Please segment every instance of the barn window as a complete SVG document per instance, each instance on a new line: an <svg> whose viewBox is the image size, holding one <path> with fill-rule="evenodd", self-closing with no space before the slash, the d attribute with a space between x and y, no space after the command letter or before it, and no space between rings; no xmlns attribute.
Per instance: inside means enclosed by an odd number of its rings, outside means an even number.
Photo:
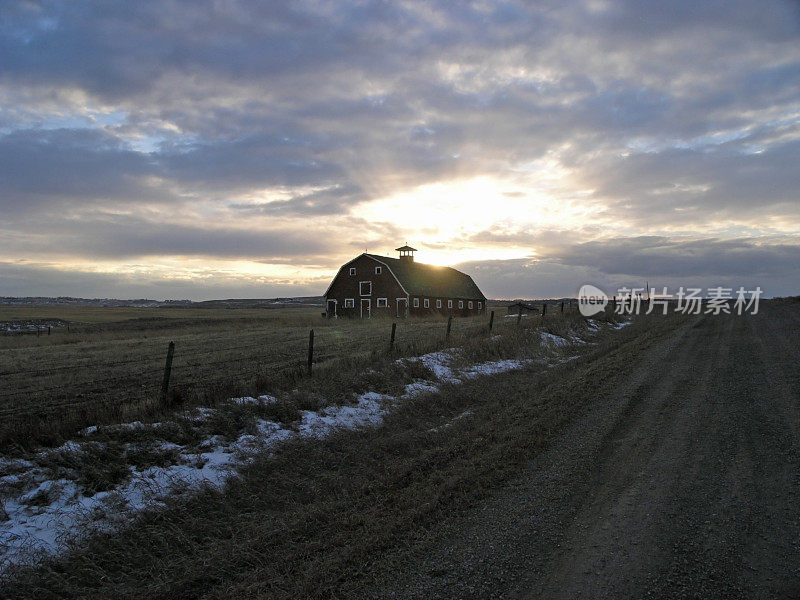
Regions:
<svg viewBox="0 0 800 600"><path fill-rule="evenodd" d="M413 306L416 308L420 307L419 306L419 298L414 298L413 301Z"/></svg>
<svg viewBox="0 0 800 600"><path fill-rule="evenodd" d="M346 298L344 301L344 307L347 308L354 308L354 299L352 298Z"/></svg>
<svg viewBox="0 0 800 600"><path fill-rule="evenodd" d="M438 309L442 308L442 303L441 299L437 299L436 302L436 308Z"/></svg>
<svg viewBox="0 0 800 600"><path fill-rule="evenodd" d="M448 300L448 308L453 308L453 300Z"/></svg>
<svg viewBox="0 0 800 600"><path fill-rule="evenodd" d="M463 300L459 300L458 304L458 308L463 310L464 304Z"/></svg>
<svg viewBox="0 0 800 600"><path fill-rule="evenodd" d="M479 301L477 304L478 311L479 310L483 309L482 308L482 302Z"/></svg>
<svg viewBox="0 0 800 600"><path fill-rule="evenodd" d="M424 299L423 305L424 303L424 308L429 308L430 306L430 300L428 299Z"/></svg>
<svg viewBox="0 0 800 600"><path fill-rule="evenodd" d="M355 267L351 267L349 270L349 274L352 276L356 275L356 269Z"/></svg>
<svg viewBox="0 0 800 600"><path fill-rule="evenodd" d="M388 299L386 298L378 298L377 301L377 307L388 307Z"/></svg>
<svg viewBox="0 0 800 600"><path fill-rule="evenodd" d="M372 281L361 281L360 284L360 296L368 296L372 294Z"/></svg>
<svg viewBox="0 0 800 600"><path fill-rule="evenodd" d="M468 308L471 309L473 308L473 301L469 301L468 304Z"/></svg>
<svg viewBox="0 0 800 600"><path fill-rule="evenodd" d="M382 267L378 266L376 267L375 268L375 274L380 275L382 272Z"/></svg>

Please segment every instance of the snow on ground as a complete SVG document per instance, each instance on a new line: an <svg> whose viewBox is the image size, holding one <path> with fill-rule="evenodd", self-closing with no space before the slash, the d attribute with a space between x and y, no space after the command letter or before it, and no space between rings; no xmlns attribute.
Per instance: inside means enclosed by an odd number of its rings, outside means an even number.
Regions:
<svg viewBox="0 0 800 600"><path fill-rule="evenodd" d="M462 376L469 379L484 375L489 375L519 369L533 362L529 360L519 360L508 359L478 364L461 371Z"/></svg>
<svg viewBox="0 0 800 600"><path fill-rule="evenodd" d="M301 411L301 421L292 426L257 418L254 429L232 441L212 434L191 449L165 441L157 448L175 453L176 462L167 466L152 466L139 470L131 466L129 478L112 490L85 495L76 482L62 477L54 478L54 471L25 460L0 458L0 504L0 574L9 566L34 560L39 556L56 553L63 549L66 538L76 536L76 532L110 528L127 523L138 513L146 509L164 506L168 495L196 490L205 485L221 488L236 471L236 467L250 461L257 452L267 451L288 440L324 437L339 429L351 429L380 425L386 413L398 401L439 391L441 384L457 384L469 379L523 368L535 361L506 359L458 367L459 351L455 348L398 361L419 361L431 371L436 380L419 380L406 385L403 394L397 397L368 392L357 397L353 406L327 406L319 411ZM58 448L42 451L38 458L43 460L57 453L73 454L77 459L84 450L82 444L97 443L85 440L69 441ZM240 406L263 405L277 401L273 396L231 398L231 404ZM217 408L196 408L188 417L190 422L200 425L216 415ZM161 425L136 422L104 427L102 431L154 429ZM541 333L543 343L555 350L569 344L570 340L548 333ZM87 438L98 431L98 426L90 426L80 433L80 438Z"/></svg>
<svg viewBox="0 0 800 600"><path fill-rule="evenodd" d="M547 345L555 347L562 347L567 345L571 342L565 338L546 332L542 332L541 335L542 342Z"/></svg>

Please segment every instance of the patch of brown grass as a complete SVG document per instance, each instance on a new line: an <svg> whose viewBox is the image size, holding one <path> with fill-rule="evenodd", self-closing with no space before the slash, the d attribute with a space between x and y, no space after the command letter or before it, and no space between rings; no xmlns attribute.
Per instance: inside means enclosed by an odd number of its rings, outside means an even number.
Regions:
<svg viewBox="0 0 800 600"><path fill-rule="evenodd" d="M648 319L602 338L589 355L554 369L536 368L477 379L439 394L410 400L391 413L382 427L338 434L321 441L289 444L271 456L261 456L221 493L211 491L145 516L123 535L98 535L65 557L32 571L17 571L4 589L20 599L49 597L124 598L329 598L354 596L356 591L425 545L429 528L439 521L479 500L542 450L563 425L597 396L611 392L616 376L655 341L668 335L681 319ZM472 418L454 420L449 428L439 427L469 409Z"/></svg>

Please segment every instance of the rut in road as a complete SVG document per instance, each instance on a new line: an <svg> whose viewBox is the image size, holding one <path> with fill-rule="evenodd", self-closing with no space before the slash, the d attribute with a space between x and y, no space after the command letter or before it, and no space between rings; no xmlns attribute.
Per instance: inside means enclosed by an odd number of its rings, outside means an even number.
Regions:
<svg viewBox="0 0 800 600"><path fill-rule="evenodd" d="M800 598L800 450L799 332L796 312L774 303L756 316L705 315L656 346L617 378L613 389L598 390L599 397L582 416L569 425L555 444L532 462L524 474L476 508L431 533L439 540L431 551L379 592L380 597L417 598L532 598L621 597Z"/></svg>

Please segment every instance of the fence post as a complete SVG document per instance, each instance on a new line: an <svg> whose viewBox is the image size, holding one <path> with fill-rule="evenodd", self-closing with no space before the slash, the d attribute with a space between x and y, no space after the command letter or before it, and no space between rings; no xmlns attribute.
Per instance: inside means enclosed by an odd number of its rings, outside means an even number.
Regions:
<svg viewBox="0 0 800 600"><path fill-rule="evenodd" d="M489 328L489 332L491 333L493 328L493 324L495 312L493 309L490 314Z"/></svg>
<svg viewBox="0 0 800 600"><path fill-rule="evenodd" d="M560 306L560 311L563 315L564 311L564 302L562 299Z"/></svg>
<svg viewBox="0 0 800 600"><path fill-rule="evenodd" d="M162 384L160 400L162 405L166 404L167 395L174 353L175 345L173 341L171 341L168 347L168 351L166 359L164 374Z"/></svg>
<svg viewBox="0 0 800 600"><path fill-rule="evenodd" d="M522 305L518 306L518 313L517 317L516 324L519 325L521 321L522 311Z"/></svg>
<svg viewBox="0 0 800 600"><path fill-rule="evenodd" d="M541 318L543 323L545 317L547 306L548 305L544 302L543 301L542 310L542 316Z"/></svg>
<svg viewBox="0 0 800 600"><path fill-rule="evenodd" d="M452 315L451 313L448 317L446 336L448 338L450 337L452 322Z"/></svg>
<svg viewBox="0 0 800 600"><path fill-rule="evenodd" d="M37 325L36 327L37 337L41 336L40 335L40 327Z"/></svg>
<svg viewBox="0 0 800 600"><path fill-rule="evenodd" d="M314 340L314 329L310 330L308 351L307 368L309 377L312 373L313 356Z"/></svg>
<svg viewBox="0 0 800 600"><path fill-rule="evenodd" d="M390 352L393 349L395 341L396 327L396 322L392 323L390 342L389 347Z"/></svg>
<svg viewBox="0 0 800 600"><path fill-rule="evenodd" d="M48 335L52 334L51 333L51 326L48 326L47 329Z"/></svg>

